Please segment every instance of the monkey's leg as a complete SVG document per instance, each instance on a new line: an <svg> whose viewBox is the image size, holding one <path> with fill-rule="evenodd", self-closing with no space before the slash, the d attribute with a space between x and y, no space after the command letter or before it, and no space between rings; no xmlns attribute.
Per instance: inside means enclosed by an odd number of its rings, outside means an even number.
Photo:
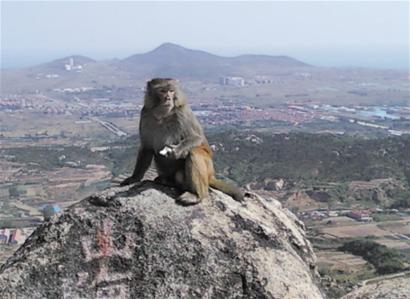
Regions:
<svg viewBox="0 0 410 299"><path fill-rule="evenodd" d="M201 152L194 149L188 156L185 161L185 166L184 189L188 192L184 192L179 198L179 201L186 204L194 204L198 203L209 196L208 192L209 186L208 164L206 159L211 159L206 155L202 154Z"/></svg>

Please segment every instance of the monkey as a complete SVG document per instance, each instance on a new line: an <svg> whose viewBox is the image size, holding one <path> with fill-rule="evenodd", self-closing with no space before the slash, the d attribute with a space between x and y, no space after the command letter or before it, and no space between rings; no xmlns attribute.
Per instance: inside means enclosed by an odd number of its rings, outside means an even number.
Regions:
<svg viewBox="0 0 410 299"><path fill-rule="evenodd" d="M177 200L184 204L196 204L209 196L209 186L217 189L231 196L237 201L243 201L243 194L237 187L215 178L215 172L212 157L213 153L204 134L202 127L187 103L186 97L181 90L177 80L170 78L154 78L147 82L143 106L141 113L139 128L140 136L140 147L138 151L136 164L132 176L121 182L122 187L142 180L153 159L159 176L154 180L164 185L175 186L184 191Z"/></svg>

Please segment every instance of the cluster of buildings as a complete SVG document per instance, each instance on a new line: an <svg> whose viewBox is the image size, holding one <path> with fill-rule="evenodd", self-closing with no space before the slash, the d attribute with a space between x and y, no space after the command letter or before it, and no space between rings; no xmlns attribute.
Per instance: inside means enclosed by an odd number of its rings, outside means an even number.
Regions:
<svg viewBox="0 0 410 299"><path fill-rule="evenodd" d="M2 228L4 229L0 229L0 244L20 244L24 238L21 230L17 228L18 229L14 229Z"/></svg>
<svg viewBox="0 0 410 299"><path fill-rule="evenodd" d="M245 79L242 77L236 77L223 76L225 77L220 77L219 82L222 85L234 86L241 87L245 86Z"/></svg>
<svg viewBox="0 0 410 299"><path fill-rule="evenodd" d="M302 219L306 219L319 221L328 218L332 217L345 216L360 222L372 222L373 220L372 215L376 213L382 213L395 214L400 212L396 209L383 209L379 208L369 209L358 209L354 210L346 209L330 210L323 208L319 208L319 209L307 211L299 212L296 214ZM410 209L405 209L401 212L406 212L406 213L410 212Z"/></svg>
<svg viewBox="0 0 410 299"><path fill-rule="evenodd" d="M246 105L234 105L218 106L206 105L206 107L192 105L194 111L204 124L217 125L231 124L243 122L267 120L280 121L287 122L296 125L302 123L309 123L316 119L325 120L332 122L345 122L373 128L387 130L392 135L397 135L408 134L410 130L391 130L388 126L379 124L369 121L364 121L360 119L364 107L357 107L353 108L345 107L339 107L327 105L316 105L312 104L306 105L299 105L291 104L274 107L259 108ZM230 83L229 78L239 78L237 77L224 77L226 80L220 83L226 85L232 85L237 83ZM410 119L410 111L401 111L401 116ZM370 116L377 120L378 116L372 115ZM392 107L392 111L397 112ZM380 112L376 109L375 113Z"/></svg>
<svg viewBox="0 0 410 299"><path fill-rule="evenodd" d="M357 221L364 222L369 222L373 221L373 218L371 216L371 212L368 210L355 210L348 212L347 215L345 215Z"/></svg>
<svg viewBox="0 0 410 299"><path fill-rule="evenodd" d="M260 75L250 79L246 79L242 77L238 76L224 76L219 78L219 83L220 85L242 87L246 85L256 85L271 84L280 85L284 84L284 80L267 76Z"/></svg>
<svg viewBox="0 0 410 299"><path fill-rule="evenodd" d="M258 76L254 79L256 84L270 84L278 82L274 80L273 79L266 76Z"/></svg>
<svg viewBox="0 0 410 299"><path fill-rule="evenodd" d="M203 124L218 125L231 124L243 122L267 120L280 121L288 122L294 124L310 122L314 119L314 114L296 110L289 107L268 108L262 109L244 105L234 105L230 106L207 106L205 111L200 107L193 106L194 111Z"/></svg>
<svg viewBox="0 0 410 299"><path fill-rule="evenodd" d="M75 65L74 60L74 58L73 57L69 58L69 59L68 63L64 65L66 71L76 71L81 72L83 68L82 65Z"/></svg>
<svg viewBox="0 0 410 299"><path fill-rule="evenodd" d="M7 96L9 97L0 98L0 111L4 111L9 112L19 110L29 110L32 112L38 112L46 114L63 114L68 115L77 114L91 116L109 115L110 116L131 116L140 112L134 104L121 104L121 105L107 101L103 101L99 99L91 100L87 101L87 104L74 102L61 102L42 95L34 95L29 98L19 95Z"/></svg>
<svg viewBox="0 0 410 299"><path fill-rule="evenodd" d="M396 129L385 123L378 122L387 119L393 120L398 119L410 119L410 110L403 107L374 107L356 106L352 107L325 105L314 102L299 104L290 103L286 105L259 108L246 105L237 105L233 101L231 105L225 106L209 104L205 107L191 105L195 112L204 124L213 125L226 125L259 121L274 121L285 122L295 125L321 120L344 123L351 125L363 126L373 129L385 130L392 135L398 135L409 134L410 128ZM0 110L10 111L23 109L46 114L93 116L130 117L138 115L141 107L137 107L134 102L111 100L109 96L101 97L98 90L88 86L83 87L55 89L54 92L62 93L64 97L71 100L62 101L40 94L31 95L30 98L22 95L14 95L0 98ZM254 81L245 81L244 77L228 76L220 77L220 85L237 86L242 86L250 84L266 84L274 82L268 77L260 76L255 77ZM120 136L126 135L109 124L101 124L109 130ZM76 94L87 93L87 100L80 100Z"/></svg>
<svg viewBox="0 0 410 299"><path fill-rule="evenodd" d="M35 105L34 101L36 100L32 98L28 98L24 96L19 96L15 95L17 96L11 96L3 98L0 98L0 110L11 110L28 109L32 109L36 106Z"/></svg>

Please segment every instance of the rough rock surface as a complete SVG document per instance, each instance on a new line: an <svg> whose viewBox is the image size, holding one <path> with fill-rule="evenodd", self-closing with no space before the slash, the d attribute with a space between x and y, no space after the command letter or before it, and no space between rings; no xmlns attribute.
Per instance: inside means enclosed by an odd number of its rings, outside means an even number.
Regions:
<svg viewBox="0 0 410 299"><path fill-rule="evenodd" d="M178 194L177 190L145 181L132 187L111 188L98 195L92 196L74 205L62 214L41 225L15 254L0 270L0 298L7 298L290 298L324 298L316 284L315 257L310 244L305 237L303 225L292 213L282 208L279 202L261 198L255 195L247 196L245 205L238 202L218 191L212 191L209 199L200 204L191 206L181 206L175 200Z"/></svg>
<svg viewBox="0 0 410 299"><path fill-rule="evenodd" d="M343 299L406 299L410 298L410 276L386 280L375 283L368 284L353 291L344 296Z"/></svg>

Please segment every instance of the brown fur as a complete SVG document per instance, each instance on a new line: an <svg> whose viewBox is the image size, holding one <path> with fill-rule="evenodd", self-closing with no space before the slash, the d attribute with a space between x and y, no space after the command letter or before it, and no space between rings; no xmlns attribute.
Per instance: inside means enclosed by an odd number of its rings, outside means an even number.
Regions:
<svg viewBox="0 0 410 299"><path fill-rule="evenodd" d="M186 99L180 89L176 80L156 78L148 82L143 108L141 113L140 130L141 147L139 151L135 168L132 176L123 181L120 185L127 185L141 180L153 158L159 175L156 181L169 185L170 184L176 185L186 192L180 196L179 201L188 204L196 203L207 197L209 186L213 187L233 196L235 200L242 201L243 196L239 189L222 181L216 180L212 159L212 151L203 132L202 128L192 111L187 104ZM164 151L165 147L169 151Z"/></svg>

